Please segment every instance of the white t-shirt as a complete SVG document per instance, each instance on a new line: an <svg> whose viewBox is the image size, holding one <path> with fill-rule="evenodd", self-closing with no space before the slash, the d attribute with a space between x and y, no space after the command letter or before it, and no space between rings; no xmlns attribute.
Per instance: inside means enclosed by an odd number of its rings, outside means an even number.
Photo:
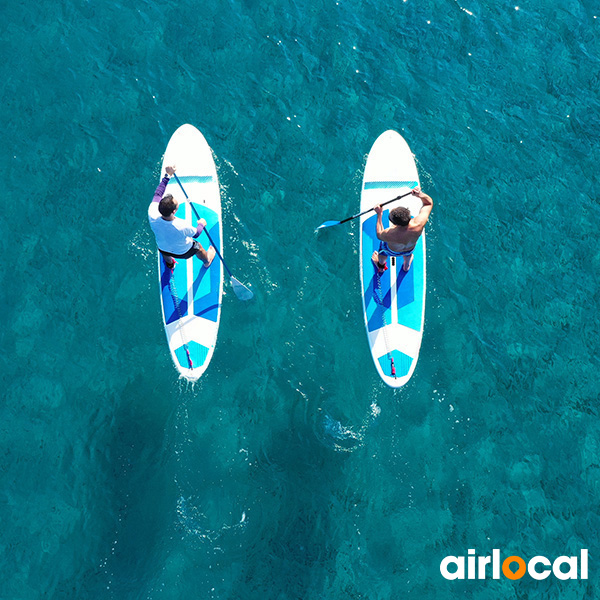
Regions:
<svg viewBox="0 0 600 600"><path fill-rule="evenodd" d="M192 236L197 233L196 228L190 226L182 219L176 217L173 221L164 220L158 209L158 202L152 202L148 209L148 216L151 227L155 235L157 245L159 249L170 253L179 255L184 254L192 247L193 241Z"/></svg>

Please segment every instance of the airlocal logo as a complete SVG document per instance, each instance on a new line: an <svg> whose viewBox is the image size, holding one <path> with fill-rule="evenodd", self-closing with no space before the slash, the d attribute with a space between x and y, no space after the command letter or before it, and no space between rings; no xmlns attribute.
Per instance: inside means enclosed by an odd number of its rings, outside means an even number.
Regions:
<svg viewBox="0 0 600 600"><path fill-rule="evenodd" d="M491 556L476 556L474 549L468 549L468 557L460 556L448 556L443 559L440 565L440 570L443 577L449 580L465 579L465 561L466 563L466 579L486 579L488 575L485 570L490 566L492 579L500 579L500 572L508 579L517 580L521 578L527 573L534 579L539 580L547 579L552 572L555 577L562 580L575 579L588 579L588 549L581 550L580 557L574 556L560 556L552 562L544 556L535 556L527 562L519 556L510 556L501 561L500 549L494 549ZM449 570L452 564L453 569ZM563 565L568 569L564 570Z"/></svg>

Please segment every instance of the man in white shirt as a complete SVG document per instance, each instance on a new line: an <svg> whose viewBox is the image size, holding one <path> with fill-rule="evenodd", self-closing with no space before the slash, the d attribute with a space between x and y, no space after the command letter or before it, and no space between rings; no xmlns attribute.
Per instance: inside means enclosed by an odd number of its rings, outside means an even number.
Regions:
<svg viewBox="0 0 600 600"><path fill-rule="evenodd" d="M175 166L168 166L164 177L156 189L153 199L148 209L148 216L150 224L155 236L157 245L163 257L168 268L173 269L176 263L175 258L188 259L196 255L202 260L204 267L209 267L215 256L216 251L211 245L206 251L200 243L191 238L198 238L206 224L205 219L200 219L196 228L191 227L182 219L175 216L180 203L171 194L163 195L169 180L175 171Z"/></svg>

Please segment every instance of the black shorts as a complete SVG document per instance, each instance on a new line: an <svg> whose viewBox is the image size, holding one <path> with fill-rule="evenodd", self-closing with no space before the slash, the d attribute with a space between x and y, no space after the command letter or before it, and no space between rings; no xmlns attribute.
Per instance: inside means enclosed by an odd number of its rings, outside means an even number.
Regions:
<svg viewBox="0 0 600 600"><path fill-rule="evenodd" d="M163 256L167 256L175 258L186 259L193 257L201 247L198 241L194 241L190 249L186 253L182 254L175 254L165 251L159 249L159 250Z"/></svg>

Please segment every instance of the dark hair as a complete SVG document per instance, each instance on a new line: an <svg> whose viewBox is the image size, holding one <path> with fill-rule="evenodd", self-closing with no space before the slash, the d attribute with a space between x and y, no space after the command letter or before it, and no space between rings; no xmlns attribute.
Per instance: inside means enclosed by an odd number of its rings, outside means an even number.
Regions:
<svg viewBox="0 0 600 600"><path fill-rule="evenodd" d="M176 208L176 203L173 198L172 194L167 194L160 200L158 208L161 215L167 217L171 215L175 210Z"/></svg>
<svg viewBox="0 0 600 600"><path fill-rule="evenodd" d="M411 215L410 210L406 207L398 207L391 210L389 215L389 219L394 225L405 226L409 223L411 219Z"/></svg>

